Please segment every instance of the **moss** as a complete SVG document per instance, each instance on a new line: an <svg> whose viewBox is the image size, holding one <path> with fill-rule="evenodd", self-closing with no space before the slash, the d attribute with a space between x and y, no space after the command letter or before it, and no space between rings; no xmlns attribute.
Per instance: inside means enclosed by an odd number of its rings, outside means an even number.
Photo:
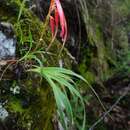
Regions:
<svg viewBox="0 0 130 130"><path fill-rule="evenodd" d="M124 2L123 0L119 0L119 1L110 2L105 1L97 3L94 3L94 1L86 3L90 6L88 6L89 18L86 25L88 36L88 40L87 45L88 43L88 48L82 48L83 55L83 59L80 65L80 67L79 71L86 77L87 77L87 72L91 72L93 76L94 77L95 77L93 82L95 82L95 79L97 79L101 81L101 82L105 80L109 77L112 76L119 67L121 65L127 60L127 56L129 51L128 36L127 36L129 28L129 24L127 21L127 19L129 16L130 11L128 7L128 0ZM123 21L123 19L126 20L126 21Z"/></svg>
<svg viewBox="0 0 130 130"><path fill-rule="evenodd" d="M123 17L129 15L130 9L130 1L128 0L127 0L124 2L123 0L119 0L119 1L114 3L113 5L113 9L114 7L115 9L119 14L120 12L120 16Z"/></svg>
<svg viewBox="0 0 130 130"><path fill-rule="evenodd" d="M33 90L32 91L28 90L30 91L28 92L32 92L34 96L35 95L33 100L32 98L32 103L30 104L30 108L29 108L31 116L33 122L32 123L31 129L36 129L51 130L53 129L52 122L53 115L55 111L55 102L50 88L44 83L44 85L43 87L41 82L40 84L38 79L37 84L35 79L35 82L31 81L31 85L32 84L36 83L35 86L37 88L33 88ZM26 83L24 84L28 86ZM28 84L28 81L24 81L27 82Z"/></svg>
<svg viewBox="0 0 130 130"><path fill-rule="evenodd" d="M55 102L53 96L53 94L50 87L44 82L39 82L39 79L31 80L33 79L29 77L34 77L30 75L26 80L21 80L20 83L22 85L20 88L20 94L13 95L11 92L6 94L5 99L9 101L8 102L5 107L9 111L10 115L14 115L18 117L17 118L15 125L17 124L18 129L19 128L23 128L31 130L33 129L44 130L53 130L53 125L52 123L53 115L55 112ZM42 84L44 83L44 85Z"/></svg>

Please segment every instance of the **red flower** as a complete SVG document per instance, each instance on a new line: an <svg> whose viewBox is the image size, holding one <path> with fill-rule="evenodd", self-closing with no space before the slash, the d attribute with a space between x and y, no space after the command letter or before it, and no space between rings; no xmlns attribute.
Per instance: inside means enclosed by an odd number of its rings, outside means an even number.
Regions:
<svg viewBox="0 0 130 130"><path fill-rule="evenodd" d="M61 5L60 0L51 0L50 9L49 8L50 18L50 25L52 33L53 38L55 38L55 37L57 34L58 28L60 23L61 31L60 36L61 36L63 43L65 43L67 38L67 25L65 16ZM55 15L52 15L53 14Z"/></svg>

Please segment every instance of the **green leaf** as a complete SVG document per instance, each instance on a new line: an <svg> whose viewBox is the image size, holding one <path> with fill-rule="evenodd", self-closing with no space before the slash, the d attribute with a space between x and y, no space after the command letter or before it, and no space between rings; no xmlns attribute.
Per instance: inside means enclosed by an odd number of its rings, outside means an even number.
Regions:
<svg viewBox="0 0 130 130"><path fill-rule="evenodd" d="M85 79L81 76L73 72L73 71L62 68L56 67L36 67L35 65L36 68L28 70L31 71L36 72L40 74L43 78L45 78L48 83L49 83L52 88L56 102L58 110L58 111L60 114L60 118L62 122L62 124L66 130L68 130L67 124L65 120L65 113L63 113L64 108L65 109L67 117L71 123L72 125L74 120L72 107L69 100L67 94L66 95L66 90L67 88L75 99L75 96L79 98L83 107L84 111L84 116L82 128L81 130L85 130L86 115L85 114L85 107L83 99L78 90L76 89L75 84L75 83L72 78L75 77L76 77L85 81Z"/></svg>

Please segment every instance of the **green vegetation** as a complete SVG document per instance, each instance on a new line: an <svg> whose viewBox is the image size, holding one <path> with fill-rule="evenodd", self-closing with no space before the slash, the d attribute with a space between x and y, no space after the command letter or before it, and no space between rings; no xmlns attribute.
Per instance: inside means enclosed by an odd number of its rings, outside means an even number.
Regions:
<svg viewBox="0 0 130 130"><path fill-rule="evenodd" d="M18 15L17 19L12 13L13 18L9 21L14 25L14 27L18 42L17 47L17 56L18 60L16 60L16 65L22 64L23 68L30 71L39 73L42 76L38 78L36 74L32 73L25 72L27 76L25 80L14 80L15 83L14 88L18 84L20 88L20 94L12 95L12 94L8 97L4 98L10 99L6 107L10 113L14 113L19 117L17 122L17 126L21 128L32 129L38 129L51 130L53 129L51 121L53 118L54 114L57 114L62 124L67 130L72 127L75 123L74 122L73 112L71 104L67 95L68 89L72 95L72 98L78 97L81 101L81 105L82 105L84 109L82 114L84 115L82 129L85 130L85 122L86 118L85 113L85 108L83 100L77 88L75 88L75 83L72 78L74 75L78 78L83 79L82 77L73 72L69 70L56 67L55 68L51 67L45 67L48 66L56 66L59 64L58 61L63 58L63 62L65 62L66 67L71 67L69 62L70 58L67 53L69 52L65 49L59 57L59 52L54 51L58 49L63 47L56 39L51 47L50 52L46 52L46 49L52 40L50 31L47 26L36 17L32 12L27 9L25 5L26 1L19 1L21 0L13 1L13 0L3 4L8 4L9 8L13 8L13 6L16 6L16 12L13 12ZM51 90L44 80L41 79L42 77L46 79L50 86L51 86L52 90ZM58 110L58 114L56 111L55 103L54 102L54 98L55 98ZM5 76L8 70L9 66L8 65L6 69ZM27 106L24 106L24 99ZM6 19L8 22L10 15ZM3 6L1 9L6 10ZM35 64L36 68L32 69ZM65 119L69 120L66 123ZM53 96L52 91L53 89L54 97ZM1 18L4 20L6 18ZM35 78L35 82L33 81ZM48 95L50 95L49 97L48 99Z"/></svg>
<svg viewBox="0 0 130 130"><path fill-rule="evenodd" d="M79 62L76 61L76 57L71 56L71 51L65 47L70 46L67 45L63 48L63 43L56 39L52 39L52 35L50 30L48 17L42 21L41 21L35 13L30 9L33 7L29 7L30 1L24 0L9 0L0 2L0 21L10 23L13 25L13 29L17 39L17 44L16 57L6 62L5 66L1 66L0 87L0 101L5 101L4 107L9 113L9 117L3 123L10 127L10 130L18 129L23 130L53 130L57 127L61 127L60 123L65 130L87 130L107 111L124 91L121 89L126 87L130 81L129 78L130 69L129 65L130 53L129 40L130 22L128 21L130 13L129 0L116 0L112 1L108 0L100 1L102 0L88 0L87 2L84 0L79 1L78 7L79 11L81 28L84 28L85 33L81 31L81 40L79 40L80 52ZM97 125L94 129L103 130L107 130L114 127L116 121L115 116L113 116L114 111L107 114L109 115ZM122 114L123 108L129 106L128 98L124 100L123 105L118 106L119 113ZM67 44L73 44L71 41L71 28L69 33L70 37ZM12 126L10 126L10 120L13 120ZM14 91L18 87L18 93ZM117 130L120 130L120 127L116 126ZM76 48L77 45L71 45ZM112 125L111 123L113 120L115 121ZM124 122L128 125L129 119L128 122ZM66 10L66 7L62 9ZM63 49L62 52L59 51ZM58 31L57 35L59 35Z"/></svg>

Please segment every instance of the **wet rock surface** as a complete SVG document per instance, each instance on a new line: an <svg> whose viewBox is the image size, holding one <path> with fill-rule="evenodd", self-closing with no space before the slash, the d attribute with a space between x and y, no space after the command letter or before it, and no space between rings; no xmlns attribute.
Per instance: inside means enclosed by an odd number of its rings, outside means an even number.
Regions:
<svg viewBox="0 0 130 130"><path fill-rule="evenodd" d="M16 40L15 36L13 32L13 28L11 24L9 23L1 22L0 25L0 60L3 59L9 59L15 57L16 45Z"/></svg>
<svg viewBox="0 0 130 130"><path fill-rule="evenodd" d="M129 103L130 103L129 99L130 95L129 96L130 90L130 83L129 76L130 74L128 73L126 74L122 72L119 73L110 78L109 80L105 82L105 85L108 89L111 99L109 97L109 100L104 102L109 106L109 109L111 105L112 106L117 99L118 96L118 98L123 95L123 93L127 92L127 95L116 105L111 112L111 115L112 119L111 119L108 117L105 118L108 120L103 121L107 124L108 128L109 129L114 130L114 129L118 130L127 129L125 130L130 129L129 120L130 122L130 113L129 108L130 110Z"/></svg>

